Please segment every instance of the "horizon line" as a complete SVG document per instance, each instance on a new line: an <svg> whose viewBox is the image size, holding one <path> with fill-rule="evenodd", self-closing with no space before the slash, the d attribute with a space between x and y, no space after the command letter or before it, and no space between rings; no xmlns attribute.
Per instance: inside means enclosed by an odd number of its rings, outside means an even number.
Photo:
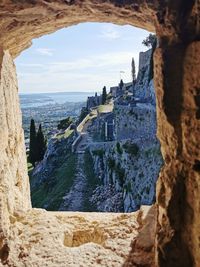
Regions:
<svg viewBox="0 0 200 267"><path fill-rule="evenodd" d="M27 95L34 94L48 94L52 93L50 94L65 93L77 94L84 93L95 93L95 92L99 93L102 91L54 91L56 92L52 91L54 92L48 91L50 92L19 92L19 95L24 95L29 94Z"/></svg>

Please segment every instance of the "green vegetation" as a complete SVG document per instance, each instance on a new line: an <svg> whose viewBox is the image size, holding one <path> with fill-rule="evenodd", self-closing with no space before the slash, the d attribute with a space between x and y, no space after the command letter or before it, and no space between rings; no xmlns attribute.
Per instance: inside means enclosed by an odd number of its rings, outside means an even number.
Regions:
<svg viewBox="0 0 200 267"><path fill-rule="evenodd" d="M58 210L60 205L63 200L63 196L65 195L66 191L69 191L73 183L76 171L77 158L76 155L69 152L68 157L63 158L61 163L59 167L56 167L52 173L52 178L47 181L45 181L41 184L32 189L31 196L33 206L39 208L43 207L47 205L46 209L49 210L54 211ZM30 182L33 182L32 178Z"/></svg>
<svg viewBox="0 0 200 267"><path fill-rule="evenodd" d="M131 182L129 181L124 187L124 188L126 191L127 192L131 192L132 190Z"/></svg>
<svg viewBox="0 0 200 267"><path fill-rule="evenodd" d="M108 165L109 169L113 170L115 167L115 159L109 158L108 159Z"/></svg>
<svg viewBox="0 0 200 267"><path fill-rule="evenodd" d="M93 155L98 156L102 158L104 154L104 150L102 149L96 149L98 150L94 150L92 151Z"/></svg>
<svg viewBox="0 0 200 267"><path fill-rule="evenodd" d="M135 143L125 143L123 146L123 147L127 153L131 154L133 156L137 156L139 152L139 146Z"/></svg>
<svg viewBox="0 0 200 267"><path fill-rule="evenodd" d="M148 185L146 188L146 193L149 194L150 192L150 187Z"/></svg>
<svg viewBox="0 0 200 267"><path fill-rule="evenodd" d="M106 103L107 95L106 87L104 85L102 92L102 105L104 105Z"/></svg>
<svg viewBox="0 0 200 267"><path fill-rule="evenodd" d="M43 134L41 125L40 123L39 128L37 134L36 142L37 159L35 160L39 161L43 160L45 152L47 148L46 142L47 144L47 142Z"/></svg>
<svg viewBox="0 0 200 267"><path fill-rule="evenodd" d="M122 79L121 78L119 85L120 89L122 89L124 85L124 83Z"/></svg>
<svg viewBox="0 0 200 267"><path fill-rule="evenodd" d="M84 106L81 110L81 112L79 116L79 119L78 124L81 123L88 114L88 109L85 107Z"/></svg>
<svg viewBox="0 0 200 267"><path fill-rule="evenodd" d="M134 84L136 80L136 76L135 63L134 58L132 58L131 68L132 80L133 84Z"/></svg>
<svg viewBox="0 0 200 267"><path fill-rule="evenodd" d="M138 119L138 114L133 111L134 110L130 110L129 112L129 116L130 115L134 116L137 121Z"/></svg>
<svg viewBox="0 0 200 267"><path fill-rule="evenodd" d="M139 178L143 178L144 177L144 173L142 172L140 173L139 174Z"/></svg>
<svg viewBox="0 0 200 267"><path fill-rule="evenodd" d="M106 100L108 100L108 101L112 99L112 94L110 93L108 94L107 95Z"/></svg>
<svg viewBox="0 0 200 267"><path fill-rule="evenodd" d="M71 117L67 117L67 118L60 121L57 127L59 131L60 130L64 130L68 128L73 121Z"/></svg>
<svg viewBox="0 0 200 267"><path fill-rule="evenodd" d="M91 196L94 189L99 185L100 185L100 181L96 176L94 171L93 160L93 159L89 151L90 150L87 150L84 155L84 171L87 178L87 190L84 201L84 207L85 211L89 212L96 211L96 207L89 201L89 199Z"/></svg>
<svg viewBox="0 0 200 267"><path fill-rule="evenodd" d="M154 48L152 47L156 44L154 43L157 43L157 39L155 34L150 34L146 37L147 38L143 40L142 43L142 44L147 47Z"/></svg>
<svg viewBox="0 0 200 267"><path fill-rule="evenodd" d="M30 163L34 166L35 166L35 162L37 161L37 152L35 148L36 148L36 132L35 123L34 119L31 119L30 128L30 136L29 153L29 157L28 159Z"/></svg>
<svg viewBox="0 0 200 267"><path fill-rule="evenodd" d="M124 153L123 152L123 149L121 147L119 142L117 142L116 147L117 152L120 154Z"/></svg>
<svg viewBox="0 0 200 267"><path fill-rule="evenodd" d="M113 110L113 103L107 103L109 104L100 105L97 107L97 111L100 113L106 113L114 111Z"/></svg>
<svg viewBox="0 0 200 267"><path fill-rule="evenodd" d="M47 142L44 136L41 125L40 123L39 128L37 134L36 133L35 123L33 119L31 119L30 128L30 136L29 155L29 162L34 166L35 166L35 162L41 161L43 159L46 149L46 142Z"/></svg>
<svg viewBox="0 0 200 267"><path fill-rule="evenodd" d="M62 138L65 138L72 137L72 135L74 132L74 130L72 129L69 129L65 130L65 132L61 134L57 134L56 137L58 140Z"/></svg>
<svg viewBox="0 0 200 267"><path fill-rule="evenodd" d="M115 171L117 176L118 176L121 188L123 186L125 179L125 171L121 166L119 162L115 167Z"/></svg>
<svg viewBox="0 0 200 267"><path fill-rule="evenodd" d="M115 160L116 159L108 158L108 166L111 171L115 171L116 174L119 179L120 185L120 186L124 186L123 185L125 181L125 169L121 167L120 163L116 163Z"/></svg>

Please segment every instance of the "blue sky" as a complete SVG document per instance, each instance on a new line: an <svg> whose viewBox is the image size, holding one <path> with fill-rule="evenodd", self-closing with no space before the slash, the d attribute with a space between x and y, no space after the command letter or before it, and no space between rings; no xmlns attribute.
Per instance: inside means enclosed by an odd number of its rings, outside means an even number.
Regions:
<svg viewBox="0 0 200 267"><path fill-rule="evenodd" d="M85 91L90 92L101 91L104 84L108 88L117 84L120 78L120 71L125 71L121 76L125 82L131 81L131 61L133 56L138 66L139 52L147 50L142 44L142 40L148 36L149 32L129 26L121 26L105 23L83 23L78 25L69 27L58 31L52 34L33 40L32 46L26 50L15 60L19 84L19 93L26 93L57 92Z"/></svg>

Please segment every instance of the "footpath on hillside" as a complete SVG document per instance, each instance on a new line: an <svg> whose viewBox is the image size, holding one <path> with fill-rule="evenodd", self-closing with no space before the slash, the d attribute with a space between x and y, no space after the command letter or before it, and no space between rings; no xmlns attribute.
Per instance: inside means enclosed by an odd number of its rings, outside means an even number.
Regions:
<svg viewBox="0 0 200 267"><path fill-rule="evenodd" d="M77 163L76 175L75 176L74 182L69 192L63 197L64 201L61 206L60 209L61 210L76 211L84 211L85 207L84 208L85 197L87 190L87 180L84 171L83 167L84 161L84 154L78 154Z"/></svg>
<svg viewBox="0 0 200 267"><path fill-rule="evenodd" d="M78 127L78 132L81 138L76 147L75 152L77 156L77 163L76 172L73 184L70 189L71 190L67 192L63 198L63 202L58 210L73 211L96 211L95 207L92 204L90 200L94 188L95 182L95 174L91 175L91 171L92 170L88 170L90 174L86 173L86 168L92 169L92 159L88 160L89 153L87 149L93 142L92 137L88 134L88 129L92 123L92 119L96 118L97 114L97 110L93 110L88 116L84 123ZM106 105L104 109L108 109ZM85 163L87 159L87 164Z"/></svg>

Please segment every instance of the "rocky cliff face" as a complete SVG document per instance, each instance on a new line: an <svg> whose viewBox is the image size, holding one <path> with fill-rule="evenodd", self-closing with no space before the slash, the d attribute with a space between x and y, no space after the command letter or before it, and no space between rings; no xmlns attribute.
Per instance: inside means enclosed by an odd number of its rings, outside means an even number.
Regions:
<svg viewBox="0 0 200 267"><path fill-rule="evenodd" d="M155 105L155 99L156 101L155 95L155 91L153 81L151 75L151 70L153 67L151 60L152 56L152 49L150 49L145 52L141 52L139 55L139 68L136 83L134 86L133 90L134 96L138 98L143 99L143 101L147 101L149 103L153 103L151 104Z"/></svg>
<svg viewBox="0 0 200 267"><path fill-rule="evenodd" d="M115 123L115 135L116 141L101 144L101 142L89 147L93 156L96 175L100 178L103 184L103 189L97 191L93 198L102 199L102 203L98 202L98 207L100 211L106 210L110 210L116 211L117 207L120 208L120 201L125 212L130 212L136 210L143 204L150 205L155 201L155 192L156 182L163 162L160 150L159 142L156 137L156 109L154 105L155 101L154 94L150 94L150 88L154 91L152 81L148 82L148 74L142 77L138 75L137 81L134 89L141 102L139 102L135 105L121 105L117 103L114 105ZM143 61L143 65L141 65L141 69L145 68L147 74L149 70L149 50L145 58L147 62ZM99 193L103 198L98 197ZM109 189L108 195L105 194Z"/></svg>
<svg viewBox="0 0 200 267"><path fill-rule="evenodd" d="M71 186L73 185L73 181L75 177L77 162L76 155L71 154L71 146L74 139L74 134L72 133L70 137L65 138L65 137L60 138L59 136L52 138L48 144L47 150L44 158L34 169L30 176L31 194L32 203L33 207L44 208L47 210L59 210L60 205L64 202L63 198L66 192L70 190Z"/></svg>
<svg viewBox="0 0 200 267"><path fill-rule="evenodd" d="M91 210L105 212L131 212L139 209L141 205L150 205L155 202L155 187L156 183L162 163L162 158L159 143L156 137L156 111L154 94L150 94L153 89L152 81L149 82L149 75L151 50L140 54L140 67L138 77L134 89L138 99L134 105L130 105L130 100L126 100L123 105L116 99L114 105L114 109L111 115L114 119L114 134L116 141L108 142L100 142L93 137L88 146L94 164L85 162L85 156L77 155L74 164L72 176L64 179L75 180L65 188L66 191L59 192L57 200L53 193L53 187L59 187L59 181L55 176L60 176L63 171L63 161L68 161L75 156L70 153L73 137L59 139L55 137L49 142L46 155L44 159L34 170L31 176L31 180L32 202L34 207L42 207L49 210L57 208L61 210L68 210L87 211ZM90 126L89 134L92 129L103 133L104 125L104 120L106 113L93 120L93 125ZM87 182L90 180L84 166L90 169L94 169L93 177L93 181ZM87 207L83 205L90 194ZM91 188L90 183L94 185L87 193L86 187ZM141 76L140 73L145 69L145 75ZM61 206L54 205L55 202L59 202ZM45 187L45 189L39 189Z"/></svg>
<svg viewBox="0 0 200 267"><path fill-rule="evenodd" d="M132 106L126 105L127 106L118 105L116 104L114 108L115 118L115 134L116 140L122 140L127 139L136 140L141 138L146 139L148 139L155 138L156 134L156 107L147 101L146 103L137 103L136 106ZM145 90L149 89L148 84L147 87L143 89Z"/></svg>
<svg viewBox="0 0 200 267"><path fill-rule="evenodd" d="M98 211L118 211L131 212L137 210L142 205L150 205L155 202L155 187L161 166L163 164L158 141L155 139L151 139L143 140L143 144L141 147L141 139L133 142L129 140L103 146L102 147L98 146L98 151L91 147L91 153L93 154L95 171L98 176L101 180L103 184L102 189L100 187L94 194L93 201L98 201L97 205ZM101 156L97 155L96 151L101 152Z"/></svg>
<svg viewBox="0 0 200 267"><path fill-rule="evenodd" d="M149 81L149 76L151 65L152 50L140 53L139 70L136 82L134 86L134 96L137 100L135 104L128 100L124 100L122 104L119 100L115 100L113 113L115 120L114 134L116 141L105 143L101 143L90 146L90 150L94 160L95 173L101 180L103 185L97 189L91 200L98 202L96 207L101 211L121 211L130 212L136 210L142 205L151 205L155 200L155 192L156 182L163 162L160 150L159 142L156 137L156 118L155 95L155 91L152 80Z"/></svg>

